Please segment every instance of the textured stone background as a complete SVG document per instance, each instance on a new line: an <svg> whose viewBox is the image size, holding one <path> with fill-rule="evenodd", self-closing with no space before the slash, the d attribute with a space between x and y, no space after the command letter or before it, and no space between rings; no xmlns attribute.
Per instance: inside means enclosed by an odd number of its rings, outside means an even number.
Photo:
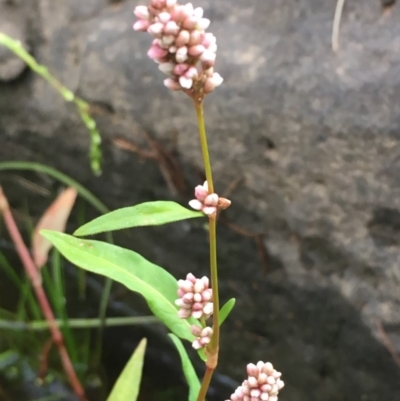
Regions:
<svg viewBox="0 0 400 401"><path fill-rule="evenodd" d="M346 1L340 33L341 47L337 56L331 52L330 39L335 1L305 0L196 0L196 4L205 8L219 43L218 68L226 83L207 99L206 114L217 188L221 191L238 178L243 179L231 195L234 205L225 216L247 230L266 232L265 245L269 253L268 274L264 273L254 242L221 225L219 244L223 299L238 297L238 306L224 328L220 372L242 381L246 361L270 360L284 373L286 385L280 401L398 401L400 397L400 368L381 342L376 322L381 321L395 349L400 350L400 3L383 12L380 0ZM86 155L89 140L72 107L65 104L51 87L22 67L0 48L0 160L39 160L59 168L85 184L112 208L151 199L172 198L155 163L115 148L110 139L122 134L138 145L145 145L144 130L168 147L178 132L175 153L190 187L200 182L195 170L202 165L192 105L180 94L166 92L156 66L145 57L150 38L131 31L132 10L138 1L76 0L1 0L0 5L0 28L25 41L35 56L71 89L97 107L96 117L104 137L105 173L101 179L91 176ZM132 246L179 276L189 269L201 274L207 270L206 238L203 229L189 222L162 229L143 231ZM190 194L176 198L186 203Z"/></svg>

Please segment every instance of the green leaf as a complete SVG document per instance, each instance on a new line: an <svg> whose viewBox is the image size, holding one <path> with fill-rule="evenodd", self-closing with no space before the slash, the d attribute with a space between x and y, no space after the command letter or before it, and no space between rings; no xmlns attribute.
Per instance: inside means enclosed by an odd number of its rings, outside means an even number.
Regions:
<svg viewBox="0 0 400 401"><path fill-rule="evenodd" d="M142 374L143 363L147 341L146 339L142 339L117 380L107 400L108 401L136 401L137 397L138 397Z"/></svg>
<svg viewBox="0 0 400 401"><path fill-rule="evenodd" d="M198 323L196 319L183 320L178 317L178 310L175 303L178 286L176 279L164 269L150 262L135 252L106 243L90 240L82 240L66 234L44 230L40 233L51 242L61 253L67 259L74 264L88 271L108 277L124 285L130 290L140 293L146 300L152 312L178 337L193 341L194 336L190 331L190 324Z"/></svg>
<svg viewBox="0 0 400 401"><path fill-rule="evenodd" d="M7 350L7 351L0 353L0 371L1 371L11 366L15 365L19 358L19 354L16 351L12 350Z"/></svg>
<svg viewBox="0 0 400 401"><path fill-rule="evenodd" d="M81 236L91 235L104 232L142 226L150 226L161 225L181 220L205 216L203 213L187 209L176 203L171 201L156 201L143 203L132 207L121 208L99 217L84 225L75 231L74 235Z"/></svg>
<svg viewBox="0 0 400 401"><path fill-rule="evenodd" d="M221 326L231 312L234 306L235 306L236 300L235 298L232 298L226 302L220 310L220 323L219 325Z"/></svg>
<svg viewBox="0 0 400 401"><path fill-rule="evenodd" d="M194 368L184 347L180 339L173 334L169 334L169 336L174 343L180 355L184 375L188 384L189 388L189 394L188 401L196 401L201 387L201 385Z"/></svg>
<svg viewBox="0 0 400 401"><path fill-rule="evenodd" d="M198 355L202 361L206 362L207 361L207 357L206 357L204 348L202 349L200 349L196 352L198 352Z"/></svg>

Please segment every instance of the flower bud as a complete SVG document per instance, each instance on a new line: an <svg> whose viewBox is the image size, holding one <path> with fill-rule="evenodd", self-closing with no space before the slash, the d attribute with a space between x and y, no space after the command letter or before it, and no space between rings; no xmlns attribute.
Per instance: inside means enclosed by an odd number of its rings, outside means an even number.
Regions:
<svg viewBox="0 0 400 401"><path fill-rule="evenodd" d="M219 197L221 198L218 199L218 203L217 205L219 210L224 210L228 208L231 204L231 201L228 199Z"/></svg>
<svg viewBox="0 0 400 401"><path fill-rule="evenodd" d="M191 88L193 84L193 80L189 78L187 78L183 76L182 76L180 77L179 78L179 82L182 87L182 88L186 89L190 89Z"/></svg>
<svg viewBox="0 0 400 401"><path fill-rule="evenodd" d="M136 6L134 10L134 14L137 18L141 19L146 20L148 19L150 15L149 12L148 7L144 6Z"/></svg>
<svg viewBox="0 0 400 401"><path fill-rule="evenodd" d="M136 31L147 31L150 25L149 21L145 20L139 20L134 23L133 28Z"/></svg>

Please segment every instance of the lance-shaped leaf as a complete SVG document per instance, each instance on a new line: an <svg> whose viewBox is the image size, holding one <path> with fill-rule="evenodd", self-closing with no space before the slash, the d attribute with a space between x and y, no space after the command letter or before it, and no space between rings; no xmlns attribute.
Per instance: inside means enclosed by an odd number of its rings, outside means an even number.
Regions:
<svg viewBox="0 0 400 401"><path fill-rule="evenodd" d="M189 394L188 401L196 401L200 390L201 385L194 368L184 347L182 343L179 338L172 334L168 334L174 343L180 355L182 367L184 375L189 387Z"/></svg>
<svg viewBox="0 0 400 401"><path fill-rule="evenodd" d="M74 264L88 271L108 277L124 285L130 290L140 293L146 300L152 312L175 334L179 337L192 341L194 337L190 330L190 324L194 324L195 319L184 320L178 317L178 310L175 303L178 286L176 279L164 269L150 262L135 252L113 245L99 241L79 239L66 234L45 230L40 233L51 242L60 252L64 257Z"/></svg>
<svg viewBox="0 0 400 401"><path fill-rule="evenodd" d="M232 298L226 302L220 310L219 321L220 319L219 325L221 326L223 322L224 322L231 312L234 306L235 306L236 300L235 298Z"/></svg>
<svg viewBox="0 0 400 401"><path fill-rule="evenodd" d="M155 201L143 203L132 207L121 208L101 216L84 225L77 230L73 235L80 236L84 236L91 235L108 231L112 231L141 226L150 226L161 225L177 221L205 216L203 213L187 209L176 203L171 201Z"/></svg>
<svg viewBox="0 0 400 401"><path fill-rule="evenodd" d="M139 344L117 380L107 400L108 401L136 401L138 397L142 374L143 364L147 340L143 339Z"/></svg>

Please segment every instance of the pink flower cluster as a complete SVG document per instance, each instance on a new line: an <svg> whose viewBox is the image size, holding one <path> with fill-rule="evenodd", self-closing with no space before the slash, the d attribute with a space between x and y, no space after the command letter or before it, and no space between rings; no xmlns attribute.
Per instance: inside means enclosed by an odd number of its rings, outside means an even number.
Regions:
<svg viewBox="0 0 400 401"><path fill-rule="evenodd" d="M193 348L197 350L203 348L208 345L211 341L211 339L213 332L213 328L209 327L202 328L196 325L192 325L191 328L191 332L197 337L196 340L194 340L192 344Z"/></svg>
<svg viewBox="0 0 400 401"><path fill-rule="evenodd" d="M189 204L193 209L201 211L208 216L215 216L218 209L219 210L223 210L231 205L231 201L225 198L220 197L214 193L210 194L207 181L205 181L203 185L196 186L195 191L195 199L191 200Z"/></svg>
<svg viewBox="0 0 400 401"><path fill-rule="evenodd" d="M230 401L278 401L278 393L284 386L284 382L280 379L281 373L275 370L270 362L265 363L260 361L255 365L251 363L247 365L248 379L242 383L231 396Z"/></svg>
<svg viewBox="0 0 400 401"><path fill-rule="evenodd" d="M197 319L204 317L206 319L212 315L213 311L213 305L212 301L213 297L212 290L209 286L209 279L206 277L202 277L201 279L197 279L193 274L189 273L186 277L186 280L178 280L178 294L180 298L175 301L175 304L180 307L178 314L180 318L185 319L189 318L191 316Z"/></svg>
<svg viewBox="0 0 400 401"><path fill-rule="evenodd" d="M183 90L198 94L206 94L211 92L223 82L223 78L218 73L214 72L214 67L217 48L215 35L205 32L210 23L209 19L203 18L203 8L194 8L192 4L179 5L177 0L150 0L150 6L137 6L133 12L138 19L132 27L137 31L146 31L154 37L153 43L148 52L148 56L159 64L159 69L170 77L164 80L165 86L172 90Z"/></svg>

